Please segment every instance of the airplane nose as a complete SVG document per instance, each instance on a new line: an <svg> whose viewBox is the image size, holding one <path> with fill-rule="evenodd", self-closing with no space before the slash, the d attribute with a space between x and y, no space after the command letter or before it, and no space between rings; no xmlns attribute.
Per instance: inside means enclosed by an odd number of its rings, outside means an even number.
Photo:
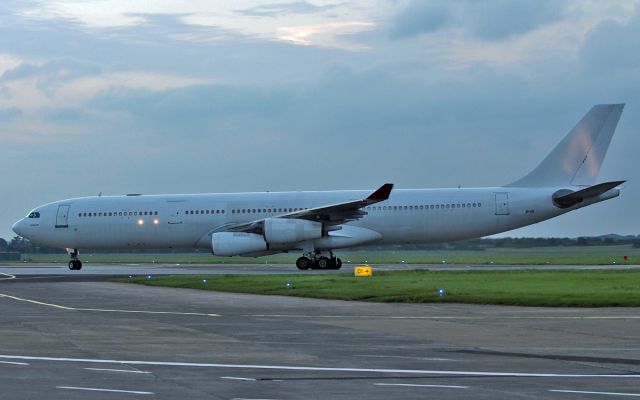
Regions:
<svg viewBox="0 0 640 400"><path fill-rule="evenodd" d="M12 226L12 230L17 234L21 236L23 236L24 231L23 226L23 219L22 219L18 221Z"/></svg>

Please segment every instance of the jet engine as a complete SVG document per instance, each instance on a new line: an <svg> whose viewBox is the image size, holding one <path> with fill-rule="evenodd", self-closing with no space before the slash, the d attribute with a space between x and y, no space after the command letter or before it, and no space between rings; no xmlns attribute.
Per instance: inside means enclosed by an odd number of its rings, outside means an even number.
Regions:
<svg viewBox="0 0 640 400"><path fill-rule="evenodd" d="M267 243L285 244L301 242L302 241L321 238L323 235L323 227L321 222L298 219L274 218L269 218L264 221L264 238Z"/></svg>
<svg viewBox="0 0 640 400"><path fill-rule="evenodd" d="M267 244L262 235L252 233L240 232L220 232L212 234L211 239L212 251L215 256L235 256L244 254L261 252L267 250Z"/></svg>

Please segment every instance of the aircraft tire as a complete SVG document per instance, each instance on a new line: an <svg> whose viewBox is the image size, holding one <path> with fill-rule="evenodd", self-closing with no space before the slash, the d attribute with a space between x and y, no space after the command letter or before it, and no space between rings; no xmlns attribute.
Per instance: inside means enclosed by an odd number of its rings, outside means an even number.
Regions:
<svg viewBox="0 0 640 400"><path fill-rule="evenodd" d="M339 270L342 266L342 260L340 258L336 258L336 260L335 264L334 269Z"/></svg>
<svg viewBox="0 0 640 400"><path fill-rule="evenodd" d="M68 264L68 268L71 270L80 270L82 267L82 262L79 260L70 260Z"/></svg>
<svg viewBox="0 0 640 400"><path fill-rule="evenodd" d="M332 263L330 259L326 257L319 257L316 262L318 269L331 269L332 265Z"/></svg>
<svg viewBox="0 0 640 400"><path fill-rule="evenodd" d="M307 270L312 267L313 264L311 260L307 257L301 257L296 260L296 267L300 270Z"/></svg>

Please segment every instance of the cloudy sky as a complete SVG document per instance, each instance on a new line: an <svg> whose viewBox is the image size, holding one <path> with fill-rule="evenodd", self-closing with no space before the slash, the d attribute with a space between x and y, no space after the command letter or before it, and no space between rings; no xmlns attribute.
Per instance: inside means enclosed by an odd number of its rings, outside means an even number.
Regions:
<svg viewBox="0 0 640 400"><path fill-rule="evenodd" d="M637 221L640 184L638 161L640 114L640 8L638 1L472 0L263 1L83 0L8 0L0 2L0 237L11 238L11 224L39 204L64 198L99 194L219 192L281 190L372 189L389 180L399 188L462 187L502 185L515 180L533 168L594 103L627 102L601 174L601 180L628 179L623 197L512 233L519 236L575 236L611 233L640 234Z"/></svg>

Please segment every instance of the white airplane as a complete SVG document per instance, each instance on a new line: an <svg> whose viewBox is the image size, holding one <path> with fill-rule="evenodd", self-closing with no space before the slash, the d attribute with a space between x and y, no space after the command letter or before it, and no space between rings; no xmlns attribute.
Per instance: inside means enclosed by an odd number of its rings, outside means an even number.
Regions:
<svg viewBox="0 0 640 400"><path fill-rule="evenodd" d="M274 192L173 195L139 195L82 197L53 202L36 208L12 227L16 233L34 242L66 248L71 258L69 269L81 270L78 249L137 249L208 248L217 256L256 256L295 251L303 254L295 263L299 269L339 269L342 263L332 250L372 244L401 244L443 242L485 236L537 223L592 204L617 197L623 181L594 184L625 104L595 105L532 172L513 183L498 187L442 189L393 189L389 182L372 193L360 190L339 191Z"/></svg>

